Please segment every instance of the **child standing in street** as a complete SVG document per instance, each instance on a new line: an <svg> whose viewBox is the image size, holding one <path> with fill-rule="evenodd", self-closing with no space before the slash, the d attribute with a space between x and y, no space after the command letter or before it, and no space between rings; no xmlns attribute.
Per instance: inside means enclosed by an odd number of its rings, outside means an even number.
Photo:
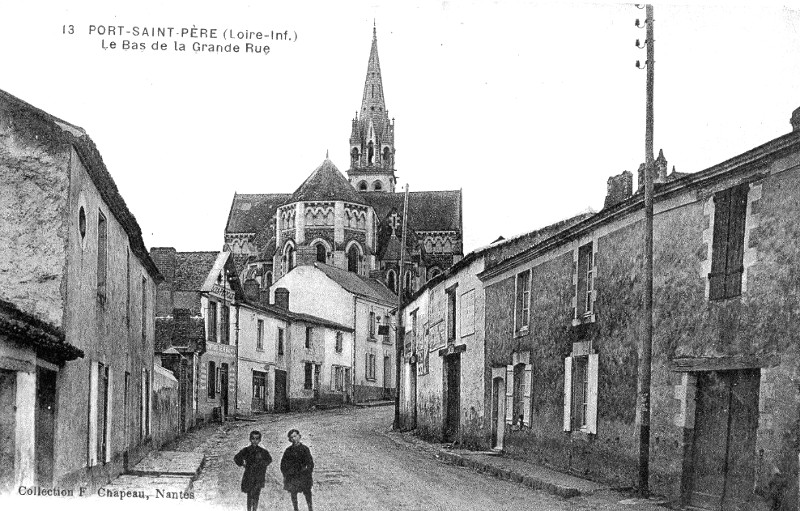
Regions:
<svg viewBox="0 0 800 511"><path fill-rule="evenodd" d="M250 445L239 451L234 457L234 462L239 466L244 466L245 470L242 478L241 487L241 491L247 494L247 511L256 511L257 509L261 490L264 486L265 482L265 472L272 459L268 451L258 445L261 440L261 433L258 431L252 431L249 437Z"/></svg>
<svg viewBox="0 0 800 511"><path fill-rule="evenodd" d="M291 444L284 452L281 462L281 471L284 477L284 489L290 493L294 511L299 511L297 493L303 493L309 511L313 511L311 489L313 482L312 475L314 464L309 448L301 443L301 435L297 429L292 429L287 433Z"/></svg>

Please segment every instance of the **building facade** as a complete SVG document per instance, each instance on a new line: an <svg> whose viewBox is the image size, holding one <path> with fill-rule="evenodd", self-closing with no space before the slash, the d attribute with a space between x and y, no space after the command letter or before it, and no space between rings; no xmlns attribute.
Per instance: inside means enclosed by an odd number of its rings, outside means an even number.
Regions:
<svg viewBox="0 0 800 511"><path fill-rule="evenodd" d="M14 484L54 485L66 488L80 485L95 489L143 457L152 444L152 396L155 286L162 278L144 247L139 226L122 199L94 143L83 130L58 119L6 93L0 92L0 226L5 243L0 244L0 299L18 309L26 322L35 317L34 326L64 343L64 358L31 357L30 350L8 352L8 343L3 342L2 369L4 390L17 379L17 391L32 396L34 383L39 394L39 414L29 415L32 407L17 408L15 421L35 420L35 469L30 458L30 437L15 442L13 461L9 460L8 438L4 438L2 466L27 467L14 471ZM69 362L81 353L84 357ZM17 372L16 379L7 371Z"/></svg>
<svg viewBox="0 0 800 511"><path fill-rule="evenodd" d="M651 399L650 486L674 502L706 509L753 509L762 506L796 510L799 394L797 382L799 362L793 322L798 303L796 212L800 187L800 109L793 116L794 131L710 168L693 174L666 173L666 160L660 155L655 179L654 256L654 323ZM516 364L525 364L521 399L530 423L505 431L504 451L600 480L625 485L637 480L636 390L637 356L643 288L643 194L631 194L631 174L626 172L609 180L609 198L601 212L551 236L521 254L495 262L480 274L486 290L486 334L487 368L494 378L485 402L501 402L512 378L516 403Z"/></svg>
<svg viewBox="0 0 800 511"><path fill-rule="evenodd" d="M345 327L352 332L352 348L349 361L344 349L330 357L345 371L340 378L347 378L347 367L351 368L350 382L353 399L357 401L376 400L394 396L395 382L395 334L392 323L393 312L397 306L396 297L383 283L322 263L297 267L274 283L272 292L276 303L280 302L278 289L282 288L291 293L293 311L313 315ZM320 347L318 352L309 352L308 356L322 356L324 351ZM320 369L323 380L328 377L328 370ZM331 369L331 374L336 374L336 369Z"/></svg>

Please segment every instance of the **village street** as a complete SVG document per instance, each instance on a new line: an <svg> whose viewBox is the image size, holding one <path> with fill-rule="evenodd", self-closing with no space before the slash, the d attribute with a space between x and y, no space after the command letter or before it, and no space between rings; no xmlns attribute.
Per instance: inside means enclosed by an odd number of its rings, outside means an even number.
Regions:
<svg viewBox="0 0 800 511"><path fill-rule="evenodd" d="M292 427L300 430L315 459L313 496L316 510L477 510L494 509L515 510L654 509L649 507L617 504L624 496L611 492L565 499L467 469L443 463L435 457L436 447L404 440L402 435L389 432L393 411L392 406L362 409L346 409L279 415L265 415L257 422L236 422L204 428L186 435L175 449L203 451L207 458L206 464L194 486L195 505L207 505L213 509L244 509L246 497L239 489L242 470L232 462L233 455L246 444L249 431L255 428L263 432L262 445L270 451L274 460L267 472L267 483L262 493L260 509L292 509L289 497L282 487L279 465L281 453L288 445L286 434ZM300 495L301 509L306 508Z"/></svg>

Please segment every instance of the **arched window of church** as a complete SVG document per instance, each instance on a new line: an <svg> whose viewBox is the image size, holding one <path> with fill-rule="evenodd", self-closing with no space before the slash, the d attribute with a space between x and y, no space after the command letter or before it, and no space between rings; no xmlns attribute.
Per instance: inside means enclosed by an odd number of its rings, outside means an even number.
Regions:
<svg viewBox="0 0 800 511"><path fill-rule="evenodd" d="M358 161L359 157L359 153L358 148L356 148L354 147L351 152L351 160L354 164L355 163Z"/></svg>
<svg viewBox="0 0 800 511"><path fill-rule="evenodd" d="M373 158L374 160L374 145L372 141L370 141L368 145L368 163L370 164L374 163Z"/></svg>
<svg viewBox="0 0 800 511"><path fill-rule="evenodd" d="M368 187L366 181L361 181L358 186L359 190L362 191L367 191Z"/></svg>
<svg viewBox="0 0 800 511"><path fill-rule="evenodd" d="M397 292L396 285L396 275L394 271L393 270L389 270L387 274L387 287L392 291L396 293Z"/></svg>
<svg viewBox="0 0 800 511"><path fill-rule="evenodd" d="M408 270L405 274L405 279L404 288L406 293L412 293L414 292L413 283L412 272Z"/></svg>
<svg viewBox="0 0 800 511"><path fill-rule="evenodd" d="M347 254L348 260L348 271L355 273L358 273L359 267L360 252L356 244L353 244L349 250Z"/></svg>
<svg viewBox="0 0 800 511"><path fill-rule="evenodd" d="M383 162L388 163L390 158L390 152L389 147L384 147L383 152Z"/></svg>
<svg viewBox="0 0 800 511"><path fill-rule="evenodd" d="M267 272L265 278L265 289L269 289L271 287L273 278L272 276L272 272Z"/></svg>
<svg viewBox="0 0 800 511"><path fill-rule="evenodd" d="M285 251L285 255L284 255L287 272L291 271L295 266L295 250L292 244L287 244Z"/></svg>
<svg viewBox="0 0 800 511"><path fill-rule="evenodd" d="M327 251L325 245L322 243L318 243L316 246L316 259L317 261L322 263L326 263L327 259Z"/></svg>
<svg viewBox="0 0 800 511"><path fill-rule="evenodd" d="M373 189L376 191L381 191L382 189L382 183L378 180L376 180L373 184Z"/></svg>

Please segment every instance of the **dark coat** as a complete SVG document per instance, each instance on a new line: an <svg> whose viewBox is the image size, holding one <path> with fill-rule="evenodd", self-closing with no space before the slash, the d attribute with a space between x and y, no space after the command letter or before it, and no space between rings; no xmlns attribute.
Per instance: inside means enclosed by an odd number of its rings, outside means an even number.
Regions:
<svg viewBox="0 0 800 511"><path fill-rule="evenodd" d="M245 470L242 478L241 487L241 491L247 493L253 490L263 488L265 483L265 472L272 459L268 451L262 447L250 445L239 451L234 457L234 462L239 466L244 466Z"/></svg>
<svg viewBox="0 0 800 511"><path fill-rule="evenodd" d="M302 444L296 445L292 444L286 449L281 460L281 471L284 477L284 489L290 492L302 492L311 489L313 482L312 475L314 464L309 448Z"/></svg>

